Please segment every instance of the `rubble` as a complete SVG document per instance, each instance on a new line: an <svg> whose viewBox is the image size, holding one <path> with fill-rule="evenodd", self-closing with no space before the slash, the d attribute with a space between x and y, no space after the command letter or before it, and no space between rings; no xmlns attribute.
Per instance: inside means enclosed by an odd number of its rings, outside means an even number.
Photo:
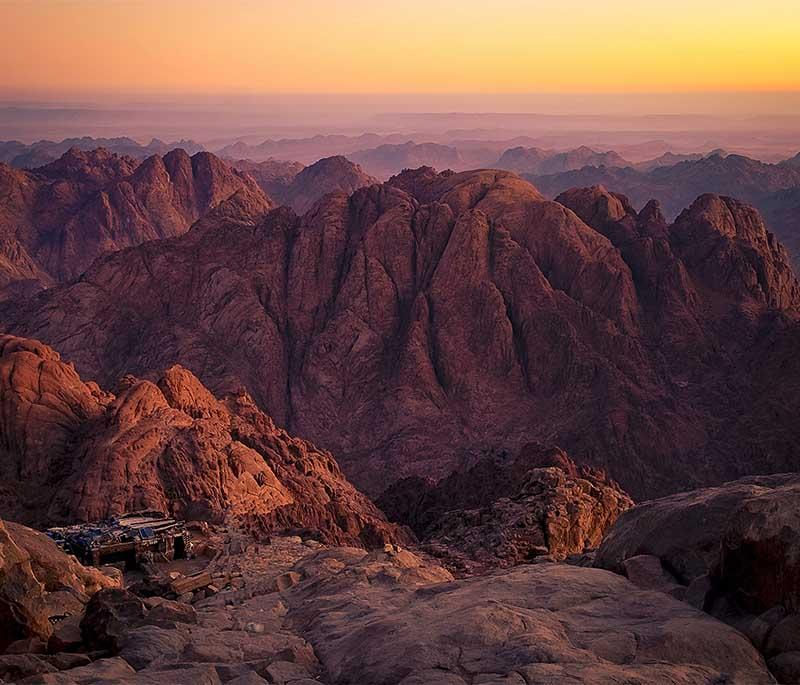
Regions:
<svg viewBox="0 0 800 685"><path fill-rule="evenodd" d="M191 553L191 537L185 523L168 517L158 511L142 511L123 515L104 522L80 524L67 527L50 528L46 532L63 550L75 556L84 564L97 566L124 562L127 567L143 566L157 560L168 561L189 557Z"/></svg>

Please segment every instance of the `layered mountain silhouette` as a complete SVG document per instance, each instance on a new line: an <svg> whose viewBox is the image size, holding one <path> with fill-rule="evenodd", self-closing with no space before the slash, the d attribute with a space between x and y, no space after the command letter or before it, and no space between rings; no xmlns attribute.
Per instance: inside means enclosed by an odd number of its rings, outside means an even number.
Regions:
<svg viewBox="0 0 800 685"><path fill-rule="evenodd" d="M536 148L517 147L505 151L495 165L498 169L506 169L522 174L545 175L580 169L587 166L625 167L631 164L614 151L604 152L598 152L586 146L582 146L573 150L562 152L558 152Z"/></svg>
<svg viewBox="0 0 800 685"><path fill-rule="evenodd" d="M103 148L117 154L130 156L139 159L144 159L155 154L164 155L174 149L182 149L192 155L204 150L203 145L191 140L182 140L168 143L156 138L144 145L128 137L106 138L97 138L86 136L79 138L68 138L59 142L44 140L29 144L25 144L19 141L0 141L0 161L18 168L31 169L39 167L54 161L73 148L83 151L89 152L98 148Z"/></svg>
<svg viewBox="0 0 800 685"><path fill-rule="evenodd" d="M370 174L385 179L405 169L416 168L422 166L428 166L444 169L463 169L464 161L458 150L450 146L433 143L416 143L409 141L402 144L384 144L377 147L352 153L348 157L362 166Z"/></svg>
<svg viewBox="0 0 800 685"><path fill-rule="evenodd" d="M636 213L628 200L601 187L576 189L551 202L520 177L506 171L445 172L422 167L360 190L327 194L301 218L286 207L268 212L237 193L180 236L146 243L99 258L79 279L26 300L6 301L0 308L2 327L15 335L40 338L75 363L78 373L114 388L125 373L157 381L162 369L181 363L215 393L246 391L279 425L332 451L356 484L378 494L394 480L412 474L441 477L488 449L518 450L532 440L560 446L578 463L601 467L637 499L749 473L797 469L798 361L800 291L783 248L750 205L725 197L704 194L670 225L655 202Z"/></svg>
<svg viewBox="0 0 800 685"><path fill-rule="evenodd" d="M530 174L526 175L546 196L553 197L571 188L584 186L601 185L627 195L635 207L640 207L653 198L658 199L667 217L674 217L700 194L713 193L731 196L752 203L767 216L769 226L789 248L796 265L800 256L800 236L796 219L783 213L783 208L791 205L791 190L800 187L800 167L792 165L791 160L778 164L768 164L739 155L713 154L694 161L685 161L669 166L660 166L647 171L629 167L621 168L593 166L551 175Z"/></svg>
<svg viewBox="0 0 800 685"><path fill-rule="evenodd" d="M273 205L250 176L233 170L210 153L200 152L191 157L182 150L175 150L162 157L155 155L141 161L100 149L87 152L72 148L56 161L32 171L23 171L0 163L0 296L9 285L13 289L4 295L32 290L78 276L101 254L155 239L179 235L219 203L237 193L246 194L254 204L266 210Z"/></svg>

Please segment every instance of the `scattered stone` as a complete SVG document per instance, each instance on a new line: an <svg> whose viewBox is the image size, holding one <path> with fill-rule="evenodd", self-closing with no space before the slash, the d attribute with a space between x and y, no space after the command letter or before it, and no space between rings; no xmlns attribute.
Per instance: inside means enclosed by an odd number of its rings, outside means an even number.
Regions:
<svg viewBox="0 0 800 685"><path fill-rule="evenodd" d="M283 591L288 589L299 583L302 579L302 576L298 573L294 571L290 571L280 575L275 578L275 585L276 591Z"/></svg>
<svg viewBox="0 0 800 685"><path fill-rule="evenodd" d="M107 649L116 654L121 648L128 630L142 621L145 616L145 607L142 600L127 590L114 588L100 591L93 595L86 608L86 612L81 622L81 630L85 643L91 647Z"/></svg>
<svg viewBox="0 0 800 685"><path fill-rule="evenodd" d="M228 685L262 685L269 682L253 671L250 672L228 681Z"/></svg>
<svg viewBox="0 0 800 685"><path fill-rule="evenodd" d="M89 665L92 661L88 655L75 653L58 653L43 656L42 658L59 670L66 670Z"/></svg>
<svg viewBox="0 0 800 685"><path fill-rule="evenodd" d="M296 663L285 661L275 661L266 667L266 675L270 683L281 685L294 682L300 679L312 676L304 667Z"/></svg>
<svg viewBox="0 0 800 685"><path fill-rule="evenodd" d="M38 656L29 654L8 654L6 655L0 655L0 681L16 681L34 675L56 672L57 668Z"/></svg>
<svg viewBox="0 0 800 685"><path fill-rule="evenodd" d="M180 602L163 599L158 605L152 608L147 614L143 623L157 625L164 622L169 622L193 624L197 623L197 613L193 606Z"/></svg>
<svg viewBox="0 0 800 685"><path fill-rule="evenodd" d="M687 589L678 583L663 567L659 558L653 555L638 555L624 560L625 576L638 587L648 590L657 590L673 596L677 599L682 599Z"/></svg>
<svg viewBox="0 0 800 685"><path fill-rule="evenodd" d="M15 641L7 646L5 652L7 654L44 654L47 650L47 645L38 637L30 637L24 639Z"/></svg>
<svg viewBox="0 0 800 685"><path fill-rule="evenodd" d="M54 627L53 632L48 642L48 651L53 652L70 652L78 649L82 646L83 638L81 627L82 615L70 616L58 622Z"/></svg>

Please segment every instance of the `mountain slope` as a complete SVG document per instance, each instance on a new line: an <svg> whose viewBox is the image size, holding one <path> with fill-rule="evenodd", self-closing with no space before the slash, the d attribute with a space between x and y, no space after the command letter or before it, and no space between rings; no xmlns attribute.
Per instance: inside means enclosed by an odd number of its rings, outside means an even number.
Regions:
<svg viewBox="0 0 800 685"><path fill-rule="evenodd" d="M534 187L508 171L439 173L423 168L353 193L329 194L301 219L284 207L248 223L238 216L211 217L181 237L150 243L102 258L76 283L0 308L0 320L7 331L43 339L74 361L80 372L112 386L125 371L148 377L179 362L217 393L245 387L278 423L333 451L355 483L376 493L407 474L441 477L487 448L516 452L531 440L560 446L579 463L601 467L636 498L752 473L797 468L796 443L800 432L789 404L768 401L771 378L784 363L779 392L789 396L800 371L785 353L797 338L799 291L784 251L751 207L717 196L702 196L670 227L654 204L637 214L625 199L598 188L578 191L557 203L546 201Z"/></svg>
<svg viewBox="0 0 800 685"><path fill-rule="evenodd" d="M3 484L0 506L3 516L39 524L98 520L132 510L155 509L190 518L231 519L260 530L312 528L330 542L376 544L405 534L389 525L380 512L345 480L332 456L280 430L244 393L218 400L189 372L178 365L166 370L155 383L125 376L115 395L102 390L94 383L86 383L51 349L34 340L4 336L0 338L0 423L4 437L1 449Z"/></svg>
<svg viewBox="0 0 800 685"><path fill-rule="evenodd" d="M98 255L150 240L177 235L186 231L192 223L221 202L238 192L246 192L268 209L271 205L251 177L231 169L211 154L202 152L190 157L183 150L174 150L163 157L153 156L142 162L100 149L89 152L71 149L56 161L33 171L21 171L0 163L0 237L2 252L0 282L20 279L35 280L42 286L72 278L83 272Z"/></svg>

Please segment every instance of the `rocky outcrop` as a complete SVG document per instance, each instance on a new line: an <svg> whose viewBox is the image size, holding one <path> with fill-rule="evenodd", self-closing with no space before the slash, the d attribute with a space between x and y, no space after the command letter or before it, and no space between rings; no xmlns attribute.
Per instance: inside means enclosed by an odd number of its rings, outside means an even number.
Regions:
<svg viewBox="0 0 800 685"><path fill-rule="evenodd" d="M182 364L219 395L244 389L281 425L331 450L357 485L377 495L395 480L415 474L438 480L495 448L515 454L527 443L557 444L578 463L600 468L637 499L761 472L796 470L798 361L791 349L799 337L797 288L783 253L749 208L725 199L704 198L675 225L668 226L655 205L634 216L629 203L598 189L573 207L545 200L531 184L503 170L440 174L426 167L351 194L330 193L301 218L284 207L263 216L243 210L203 219L188 234L103 257L77 282L26 302L10 302L0 307L0 320L7 331L52 342L84 374L111 389L125 372L156 380L160 369ZM692 251L695 239L706 249Z"/></svg>
<svg viewBox="0 0 800 685"><path fill-rule="evenodd" d="M241 590L221 593L195 604L197 621L147 622L155 609L123 633L119 655L60 673L58 682L72 685L107 680L130 685L183 682L280 683L342 685L350 683L421 685L463 685L467 683L588 682L678 682L692 684L773 682L760 655L741 633L705 614L660 592L641 590L628 580L607 571L556 564L528 565L482 577L454 581L449 572L415 554L393 547L369 553L353 548L310 549L298 540L274 539L273 544L236 558L243 571ZM266 579L289 570L300 579L291 587L278 588Z"/></svg>
<svg viewBox="0 0 800 685"><path fill-rule="evenodd" d="M93 383L83 383L72 366L61 361L57 353L34 340L0 337L0 418L2 422L2 472L4 488L0 505L3 515L41 523L99 520L128 511L146 509L169 511L179 517L218 520L228 517L258 533L281 529L309 529L325 541L377 545L391 539L406 540L405 534L387 523L381 513L345 480L332 456L278 429L244 392L218 401L191 373L179 366L168 369L155 382L124 376L115 395L104 391Z"/></svg>
<svg viewBox="0 0 800 685"><path fill-rule="evenodd" d="M0 268L0 282L35 281L42 287L80 275L99 255L155 239L179 235L211 209L237 192L247 192L261 203L264 212L272 205L251 177L233 170L208 152L198 152L192 157L178 148L161 157L154 155L143 161L112 153L102 148L85 152L73 147L57 160L32 171L23 171L0 164Z"/></svg>
<svg viewBox="0 0 800 685"><path fill-rule="evenodd" d="M800 515L796 507L800 491L800 477L796 473L742 479L718 487L688 492L640 504L621 516L597 552L596 565L624 574L637 582L631 571L632 562L640 567L645 563L663 571L661 583L671 593L735 626L747 635L769 660L769 665L781 682L796 682L797 654L800 650Z"/></svg>
<svg viewBox="0 0 800 685"><path fill-rule="evenodd" d="M0 521L0 654L12 643L29 638L37 638L45 645L53 632L53 621L81 613L90 595L100 589L113 587L116 582L95 569L85 568L72 557L65 554L46 535L14 523Z"/></svg>
<svg viewBox="0 0 800 685"><path fill-rule="evenodd" d="M795 506L800 492L800 475L787 474L747 478L711 488L687 492L640 504L620 518L603 543L597 555L597 565L621 573L625 559L642 554L656 555L681 584L688 585L706 578L717 595L727 594L750 612L761 613L777 605L791 611L800 611L800 514Z"/></svg>
<svg viewBox="0 0 800 685"><path fill-rule="evenodd" d="M633 504L629 497L601 472L585 467L579 467L561 450L528 444L515 459L502 454L485 458L467 470L456 472L435 484L418 477L411 477L400 481L386 491L377 503L391 519L410 525L425 544L424 549L458 572L517 565L541 557L561 560L597 547L605 534L620 514Z"/></svg>

